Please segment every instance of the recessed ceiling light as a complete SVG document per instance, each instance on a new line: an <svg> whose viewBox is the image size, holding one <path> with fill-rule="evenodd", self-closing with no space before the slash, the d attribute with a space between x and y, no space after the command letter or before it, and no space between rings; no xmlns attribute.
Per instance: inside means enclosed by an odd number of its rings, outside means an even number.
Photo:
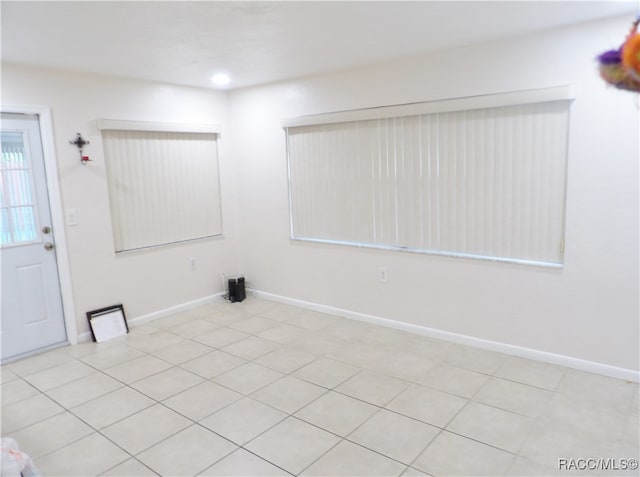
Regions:
<svg viewBox="0 0 640 477"><path fill-rule="evenodd" d="M227 74L221 73L217 74L215 74L211 79L214 85L219 86L227 86L230 82L230 78Z"/></svg>

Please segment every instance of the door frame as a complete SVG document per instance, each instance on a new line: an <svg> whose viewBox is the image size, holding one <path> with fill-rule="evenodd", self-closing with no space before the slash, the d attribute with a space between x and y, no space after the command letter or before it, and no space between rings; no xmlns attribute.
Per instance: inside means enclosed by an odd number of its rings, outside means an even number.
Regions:
<svg viewBox="0 0 640 477"><path fill-rule="evenodd" d="M51 212L52 226L54 233L57 266L67 341L73 345L78 343L77 326L67 242L63 208L61 197L54 138L51 108L43 106L27 106L1 105L0 110L4 113L11 113L37 115L39 124L43 153L47 187Z"/></svg>

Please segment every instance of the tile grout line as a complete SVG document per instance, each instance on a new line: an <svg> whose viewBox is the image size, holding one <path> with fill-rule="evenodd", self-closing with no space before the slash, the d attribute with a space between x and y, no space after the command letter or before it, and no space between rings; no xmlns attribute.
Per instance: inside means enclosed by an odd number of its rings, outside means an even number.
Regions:
<svg viewBox="0 0 640 477"><path fill-rule="evenodd" d="M131 456L130 458L124 461L113 466L99 474L96 476L99 477L104 475L108 472L129 461L129 460L133 460L137 462L141 465L145 467L150 471L157 476L160 476L154 470L145 464L134 456Z"/></svg>
<svg viewBox="0 0 640 477"><path fill-rule="evenodd" d="M466 401L464 405L458 410L440 430L436 436L422 449L412 461L409 465L413 466L416 461L437 439L443 432L451 432L462 437L469 438L469 437L458 434L447 429L447 428L456 418L469 404L473 399L480 391L480 390L484 385L476 390ZM482 444L488 445L489 444L472 439L473 440Z"/></svg>
<svg viewBox="0 0 640 477"><path fill-rule="evenodd" d="M87 422L78 416L72 413L70 409L67 408L60 403L51 398L52 397L46 396L50 399L63 408L63 412L67 412L77 419L92 430L93 432L87 435L83 436L64 445L40 456L36 459L33 460L35 461L39 460L62 449L91 436L95 434L99 434L106 439L119 448L124 452L131 457L134 456L129 452L103 434L92 426ZM123 462L122 460L118 465ZM59 413L58 415L63 413Z"/></svg>
<svg viewBox="0 0 640 477"><path fill-rule="evenodd" d="M274 424L269 428L237 448L241 448L265 461L269 461L245 448L244 446L289 418L293 418L324 431L339 437L339 441L329 449L319 456L310 464L305 467L301 473L308 468L342 442L346 441L362 447L401 464L406 467L403 472L406 472L415 462L418 457L424 453L429 446L433 444L444 431L451 433L510 454L517 457L525 444L527 443L531 436L531 425L528 426L527 436L520 446L518 451L514 453L470 437L459 434L445 429L468 406L470 402L477 404L486 406L512 414L527 418L533 423L539 420L540 416L534 417L497 406L476 400L479 392L487 386L492 378L500 379L533 388L553 392L552 397L559 395L571 395L557 391L568 375L567 371L563 370L562 376L553 390L536 386L531 384L502 377L497 375L505 364L504 360L491 374L479 373L489 377L487 381L477 388L470 397L462 396L440 389L431 386L418 381L419 378L408 380L404 378L400 378L393 373L381 372L375 369L371 369L358 363L355 367L359 370L331 388L315 383L306 379L293 376L297 371L322 359L327 359L350 366L354 366L353 362L329 357L330 351L325 352L321 354L312 353L316 358L310 362L299 366L288 372L283 372L275 368L258 363L256 361L273 352L283 349L302 349L304 352L304 348L298 348L291 343L292 340L284 343L272 341L267 338L261 337L257 335L269 329L254 331L247 333L237 329L210 321L218 327L214 329L225 328L247 334L247 336L229 344L225 345L225 347L248 338L253 337L269 341L276 344L277 348L254 358L249 360L243 357L241 357L245 362L235 367L213 376L210 378L206 378L180 366L191 360L177 364L166 360L152 354L170 346L161 347L153 351L148 351L144 349L138 348L133 345L126 345L142 353L142 356L135 357L109 367L109 368L100 369L82 360L82 358L95 353L88 353L87 355L77 356L68 355L69 361L63 362L48 368L29 374L29 376L41 372L60 366L75 360L85 364L93 368L96 372L89 375L81 377L59 386L46 391L42 391L34 386L20 375L8 368L16 377L37 391L39 393L31 397L43 395L57 404L60 405L59 402L51 398L48 394L49 391L53 391L65 386L98 373L109 378L117 381L124 385L117 389L127 387L149 398L154 402L148 406L107 426L105 426L101 429L96 429L74 414L73 411L65 406L59 406L65 411L77 418L82 422L120 448L122 448L102 434L102 430L116 423L133 416L158 403L167 409L187 419L191 424L154 444L138 453L139 454L190 427L191 425L196 424L230 442L235 446L238 445L213 430L206 427L199 422L234 404L243 399L251 399L264 405L282 412L282 410L261 401L251 396L255 393L281 380L286 376L306 382L324 389L324 392L310 401L300 408L291 413L286 412L286 417ZM247 394L240 393L241 397L237 399L197 421L186 416L164 404L165 401L175 396L187 391L208 381L229 390L238 392L235 390L215 381L216 377L231 371L247 363L263 366L284 374L279 378ZM404 462L398 461L384 454L352 441L348 439L348 435L350 435L371 420L375 415L379 413L382 409L427 425L440 429L433 439L426 445L408 465ZM353 430L345 437L338 435L326 429L295 416L296 413L330 393L334 392L366 404L371 405L377 408L376 412L370 416ZM385 408L400 395L415 386L422 386L449 395L464 398L466 402L451 418L444 427L440 427L393 410ZM345 394L335 389L356 376L365 371L373 372L373 373L402 381L409 384L383 405L376 405L359 398ZM131 385L152 376L176 368L194 375L204 380L203 381L164 398L162 401L157 400L138 390ZM106 371L114 367L145 356L150 356L161 360L169 364L169 368L162 370L129 383L125 383L117 378L108 374ZM311 333L316 331L290 324L289 321L294 321L298 318L293 318L286 321L275 320L259 315L269 312L269 310L263 310L244 316L243 319L249 319L253 317L258 317L276 322L282 325L293 326L305 331ZM229 354L221 348L217 348L207 344L199 342L193 339L165 329L160 330L180 337L180 338L202 344L211 348L212 350L202 354L205 355L216 351L220 351ZM473 372L478 371L448 363L446 358L439 362L448 364L455 367ZM78 405L78 406L102 397L118 390L113 390L102 394ZM633 410L629 405L630 409L625 413L619 413L625 417L629 415L634 416ZM194 316L190 321L201 319L207 321L205 315L200 316ZM123 449L127 455L139 462L138 459L127 451ZM82 438L74 441L60 448L70 445L88 436ZM50 416L29 426L34 425L54 416ZM324 330L333 324L329 324L321 328ZM219 459L216 463L227 457L230 453ZM368 342L355 340L368 345ZM634 396L639 393L636 388ZM393 348L386 351L393 352ZM279 326L276 323L272 328ZM201 356L197 356L192 359L196 359ZM634 414L637 415L637 409ZM236 451L235 448L231 453ZM48 455L52 452L43 455ZM210 466L216 465L215 463Z"/></svg>

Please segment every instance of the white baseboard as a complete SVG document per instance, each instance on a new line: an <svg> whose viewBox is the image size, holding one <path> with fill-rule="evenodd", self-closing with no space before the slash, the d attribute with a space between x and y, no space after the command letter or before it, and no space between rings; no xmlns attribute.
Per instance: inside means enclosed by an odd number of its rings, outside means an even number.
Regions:
<svg viewBox="0 0 640 477"><path fill-rule="evenodd" d="M84 332L77 335L77 343L81 343L90 341L92 339L91 337L91 333L89 332Z"/></svg>
<svg viewBox="0 0 640 477"><path fill-rule="evenodd" d="M585 360L578 358L543 351L475 337L397 321L372 315L356 312L282 296L251 289L247 290L257 297L349 319L370 323L451 342L470 346L487 350L570 368L634 382L640 382L640 371Z"/></svg>
<svg viewBox="0 0 640 477"><path fill-rule="evenodd" d="M225 292L220 292L215 294L203 297L198 299L146 314L133 318L127 318L127 323L130 328L139 326L148 322L200 306L218 301L227 293ZM85 332L77 335L78 342L83 342L91 340L91 332Z"/></svg>

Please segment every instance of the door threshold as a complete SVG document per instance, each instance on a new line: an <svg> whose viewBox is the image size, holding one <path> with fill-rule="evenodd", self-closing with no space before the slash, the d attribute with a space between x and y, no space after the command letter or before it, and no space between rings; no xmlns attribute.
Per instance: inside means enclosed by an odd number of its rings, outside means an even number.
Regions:
<svg viewBox="0 0 640 477"><path fill-rule="evenodd" d="M34 350L32 351L3 359L0 363L3 366L7 364L15 362L23 359L28 358L54 350L66 346L71 346L71 344L67 339L65 341Z"/></svg>

